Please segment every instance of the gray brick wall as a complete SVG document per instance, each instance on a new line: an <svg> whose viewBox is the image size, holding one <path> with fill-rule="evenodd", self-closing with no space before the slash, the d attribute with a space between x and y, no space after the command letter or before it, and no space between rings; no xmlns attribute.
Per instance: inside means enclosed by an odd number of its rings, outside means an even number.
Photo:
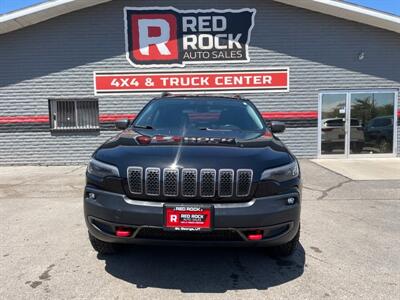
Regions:
<svg viewBox="0 0 400 300"><path fill-rule="evenodd" d="M182 9L207 8L236 8L249 7L257 9L256 25L253 30L250 51L251 63L234 67L291 67L291 89L289 93L265 93L245 95L254 101L261 111L317 111L319 89L361 89L400 88L400 35L384 30L276 3L272 1L238 0L203 1L173 0L167 4ZM164 6L166 1L115 1L68 14L51 20L0 36L0 116L25 115L48 115L48 98L61 97L93 97L93 70L133 70L125 58L124 48L123 6ZM114 133L106 131L95 134L52 135L48 132L27 132L9 133L0 133L0 164L57 164L80 163L86 161L92 151ZM314 158L317 154L317 127L307 128L289 128L282 138L296 155ZM152 96L133 95L129 96L99 96L99 113L136 113ZM366 51L366 60L357 61L357 54L362 50ZM215 66L204 64L204 68L209 69Z"/></svg>

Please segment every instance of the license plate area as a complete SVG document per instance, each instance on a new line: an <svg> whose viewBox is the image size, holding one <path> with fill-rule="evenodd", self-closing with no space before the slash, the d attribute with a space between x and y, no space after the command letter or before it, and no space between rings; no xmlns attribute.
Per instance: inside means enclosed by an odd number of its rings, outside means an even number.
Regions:
<svg viewBox="0 0 400 300"><path fill-rule="evenodd" d="M213 226L213 206L209 205L164 205L164 230L181 231L211 231Z"/></svg>

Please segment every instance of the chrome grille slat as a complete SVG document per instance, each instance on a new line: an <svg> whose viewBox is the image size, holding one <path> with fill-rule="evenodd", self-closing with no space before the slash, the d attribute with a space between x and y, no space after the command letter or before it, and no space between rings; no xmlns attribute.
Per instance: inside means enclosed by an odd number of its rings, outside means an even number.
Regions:
<svg viewBox="0 0 400 300"><path fill-rule="evenodd" d="M181 179L182 190L181 192L183 197L195 197L197 194L197 169L182 169L182 181Z"/></svg>
<svg viewBox="0 0 400 300"><path fill-rule="evenodd" d="M179 171L180 170L176 169L167 168L163 170L163 192L165 196L178 196L179 176Z"/></svg>
<svg viewBox="0 0 400 300"><path fill-rule="evenodd" d="M145 184L146 194L152 196L156 196L160 195L160 169L158 168L147 168L145 172Z"/></svg>
<svg viewBox="0 0 400 300"><path fill-rule="evenodd" d="M141 167L130 167L127 169L128 179L128 185L129 189L132 194L142 194L143 192L143 168Z"/></svg>
<svg viewBox="0 0 400 300"><path fill-rule="evenodd" d="M216 183L216 170L214 169L201 169L200 172L200 196L203 197L214 197L215 193Z"/></svg>
<svg viewBox="0 0 400 300"><path fill-rule="evenodd" d="M253 173L253 171L249 169L239 169L237 170L236 183L236 195L239 197L245 197L249 195L252 181Z"/></svg>
<svg viewBox="0 0 400 300"><path fill-rule="evenodd" d="M221 197L229 197L233 196L234 175L234 171L231 169L220 169L219 172L219 176L218 181L219 185L218 190L218 195Z"/></svg>

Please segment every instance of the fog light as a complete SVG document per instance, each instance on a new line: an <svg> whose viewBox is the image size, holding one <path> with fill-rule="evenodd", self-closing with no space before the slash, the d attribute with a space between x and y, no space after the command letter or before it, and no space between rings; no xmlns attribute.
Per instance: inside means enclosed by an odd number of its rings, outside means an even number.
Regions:
<svg viewBox="0 0 400 300"><path fill-rule="evenodd" d="M253 232L248 232L246 233L247 239L251 241L255 241L262 240L263 238L263 231L261 230L257 230Z"/></svg>
<svg viewBox="0 0 400 300"><path fill-rule="evenodd" d="M263 236L262 234L250 234L246 237L249 239L247 240L254 241L262 240Z"/></svg>
<svg viewBox="0 0 400 300"><path fill-rule="evenodd" d="M119 237L130 237L132 234L133 233L133 229L132 228L119 226L120 227L117 227L115 231L115 235Z"/></svg>
<svg viewBox="0 0 400 300"><path fill-rule="evenodd" d="M96 195L93 193L88 193L88 198L92 199L96 199Z"/></svg>
<svg viewBox="0 0 400 300"><path fill-rule="evenodd" d="M287 199L287 203L288 205L292 205L295 204L296 200L296 199L292 197Z"/></svg>

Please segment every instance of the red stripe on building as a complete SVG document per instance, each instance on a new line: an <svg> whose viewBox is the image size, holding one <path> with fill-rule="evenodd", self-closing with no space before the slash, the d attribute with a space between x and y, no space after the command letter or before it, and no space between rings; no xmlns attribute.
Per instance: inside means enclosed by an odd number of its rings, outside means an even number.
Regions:
<svg viewBox="0 0 400 300"><path fill-rule="evenodd" d="M99 116L99 121L102 122L114 122L121 119L134 119L136 116L136 114L103 114Z"/></svg>
<svg viewBox="0 0 400 300"><path fill-rule="evenodd" d="M49 116L47 115L38 115L34 116L0 116L0 124L17 123L48 123L49 121Z"/></svg>
<svg viewBox="0 0 400 300"><path fill-rule="evenodd" d="M264 119L277 119L281 120L288 119L318 119L318 111L289 111L287 112L263 112L261 113ZM39 115L31 116L0 116L0 124L30 123L49 123L49 115ZM120 119L134 119L136 116L136 114L103 114L99 116L100 122L114 122ZM400 109L397 113L400 119Z"/></svg>
<svg viewBox="0 0 400 300"><path fill-rule="evenodd" d="M261 113L264 119L317 119L318 117L318 112L316 111L291 111L293 112L287 111L289 112L263 112Z"/></svg>
<svg viewBox="0 0 400 300"><path fill-rule="evenodd" d="M30 115L32 116L0 116L0 124L6 124L27 123L48 123L49 121L49 116L47 115L38 115L34 116ZM136 116L136 114L103 114L99 116L99 121L102 122L111 122L116 121L120 119L134 119Z"/></svg>

